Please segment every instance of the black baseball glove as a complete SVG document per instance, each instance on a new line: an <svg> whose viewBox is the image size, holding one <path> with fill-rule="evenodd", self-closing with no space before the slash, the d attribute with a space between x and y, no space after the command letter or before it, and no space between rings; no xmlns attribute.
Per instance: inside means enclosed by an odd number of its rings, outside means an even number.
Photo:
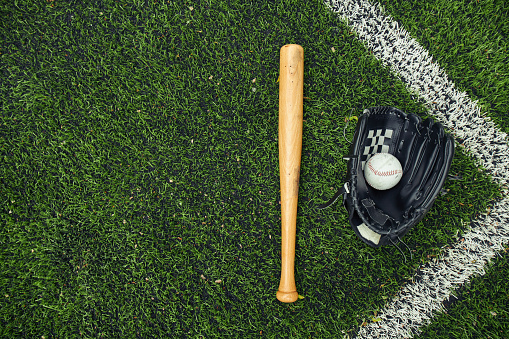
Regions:
<svg viewBox="0 0 509 339"><path fill-rule="evenodd" d="M444 133L442 125L429 118L423 121L415 114L407 114L395 107L375 107L364 110L358 122L349 155L344 159L348 161L348 170L346 183L330 201L317 207L321 209L331 206L342 194L344 204L348 212L350 224L357 235L367 244L373 247L395 244L415 225L419 222L429 210L440 192L447 177L454 153L454 142L451 136ZM395 156L402 165L403 173L400 182L393 188L386 190L376 190L366 183L363 171L368 158L377 153L389 153Z"/></svg>

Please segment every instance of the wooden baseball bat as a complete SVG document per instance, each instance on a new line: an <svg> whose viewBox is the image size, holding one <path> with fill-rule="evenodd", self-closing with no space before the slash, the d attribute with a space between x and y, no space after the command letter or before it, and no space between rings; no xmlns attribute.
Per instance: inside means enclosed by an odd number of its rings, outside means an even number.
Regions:
<svg viewBox="0 0 509 339"><path fill-rule="evenodd" d="M276 298L282 302L288 303L296 301L298 297L294 274L295 260L296 230L298 196L302 143L303 117L303 88L304 54L303 48L298 45L293 44L283 46L280 51L279 113L279 155L281 202L281 226L282 234L281 255L282 255L280 283Z"/></svg>

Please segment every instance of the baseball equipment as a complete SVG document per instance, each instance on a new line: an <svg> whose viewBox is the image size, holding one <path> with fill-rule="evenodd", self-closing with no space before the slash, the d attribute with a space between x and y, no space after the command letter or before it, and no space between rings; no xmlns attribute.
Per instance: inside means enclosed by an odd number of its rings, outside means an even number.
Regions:
<svg viewBox="0 0 509 339"><path fill-rule="evenodd" d="M299 182L302 145L303 115L303 82L304 52L302 47L298 45L284 45L280 51L280 73L279 96L279 155L281 198L281 225L282 235L281 254L282 258L281 267L281 278L276 298L282 302L289 303L298 300L298 295L294 275L297 213Z"/></svg>
<svg viewBox="0 0 509 339"><path fill-rule="evenodd" d="M367 183L372 187L378 190L386 190L394 187L400 180L402 176L402 168L400 162L392 155L388 153L378 153L370 157L365 166L364 171L364 175Z"/></svg>
<svg viewBox="0 0 509 339"><path fill-rule="evenodd" d="M429 210L440 192L445 181L454 155L454 142L452 137L444 132L442 125L429 118L424 121L416 115L406 113L394 107L375 107L364 110L358 122L349 155L344 159L348 161L347 181L330 201L317 207L321 209L331 206L338 197L343 196L343 203L347 210L352 228L362 241L373 247L378 247L391 244L396 245L407 232L422 219ZM396 157L401 164L403 172L401 179L393 188L385 190L377 190L367 184L363 172L369 158L375 153L388 153Z"/></svg>

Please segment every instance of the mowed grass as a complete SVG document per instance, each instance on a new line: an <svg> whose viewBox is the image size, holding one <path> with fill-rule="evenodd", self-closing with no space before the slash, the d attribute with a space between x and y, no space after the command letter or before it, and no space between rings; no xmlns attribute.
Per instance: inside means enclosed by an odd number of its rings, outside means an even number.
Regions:
<svg viewBox="0 0 509 339"><path fill-rule="evenodd" d="M375 60L354 37L351 31L318 1L273 2L148 2L62 3L55 1L1 7L0 85L1 217L0 334L5 337L173 337L184 338L246 336L302 338L353 335L359 327L369 322L426 261L461 234L467 222L481 213L501 194L498 187L459 147L450 173L463 176L464 180L446 182L447 195L440 197L424 221L404 238L414 255L405 259L396 248L371 249L360 242L350 228L342 204L321 212L314 209L315 204L329 198L343 182L347 165L342 159L349 149L342 133L351 107L357 115L368 106L391 105L425 116L426 108L414 100L401 83ZM277 129L279 49L286 43L300 43L305 49L304 129L297 245L297 284L303 299L289 306L275 300L280 271L280 221ZM346 130L347 139L353 137L353 123Z"/></svg>

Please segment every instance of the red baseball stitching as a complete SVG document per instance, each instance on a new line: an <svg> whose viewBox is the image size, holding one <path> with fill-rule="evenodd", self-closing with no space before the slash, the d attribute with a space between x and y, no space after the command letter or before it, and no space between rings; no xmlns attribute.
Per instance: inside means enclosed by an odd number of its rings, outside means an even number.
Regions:
<svg viewBox="0 0 509 339"><path fill-rule="evenodd" d="M402 173L402 170L397 170L383 171L379 171L373 168L373 166L371 162L369 162L368 165L370 169L375 175L380 176L390 176Z"/></svg>

